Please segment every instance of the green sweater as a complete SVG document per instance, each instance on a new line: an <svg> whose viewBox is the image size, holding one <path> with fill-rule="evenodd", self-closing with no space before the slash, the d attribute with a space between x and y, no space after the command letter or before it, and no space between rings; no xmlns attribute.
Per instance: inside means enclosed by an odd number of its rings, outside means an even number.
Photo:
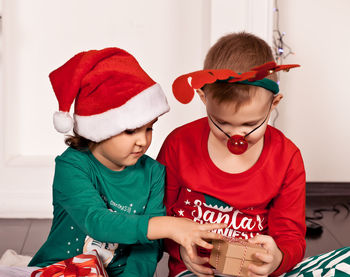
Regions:
<svg viewBox="0 0 350 277"><path fill-rule="evenodd" d="M51 229L47 240L28 265L43 267L64 260L82 253L85 238L87 235L100 242L119 243L118 247L111 262L106 269L109 276L153 276L157 263L162 253L159 241L149 241L147 238L148 222L151 217L165 215L165 209L163 205L165 170L163 166L146 155L142 156L134 166L127 167L121 171L113 171L105 167L94 157L90 151L83 152L68 148L62 155L57 157L53 187L53 220Z"/></svg>

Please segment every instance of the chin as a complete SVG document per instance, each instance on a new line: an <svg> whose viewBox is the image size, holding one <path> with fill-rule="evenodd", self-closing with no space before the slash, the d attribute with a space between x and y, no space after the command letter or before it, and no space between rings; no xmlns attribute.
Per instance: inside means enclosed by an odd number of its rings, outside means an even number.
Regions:
<svg viewBox="0 0 350 277"><path fill-rule="evenodd" d="M136 164L139 158L135 159L129 161L124 164L127 166L132 166Z"/></svg>

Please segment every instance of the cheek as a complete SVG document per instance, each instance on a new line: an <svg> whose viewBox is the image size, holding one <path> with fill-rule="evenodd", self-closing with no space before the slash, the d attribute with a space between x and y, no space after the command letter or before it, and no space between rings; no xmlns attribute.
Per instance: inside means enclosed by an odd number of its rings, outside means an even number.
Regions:
<svg viewBox="0 0 350 277"><path fill-rule="evenodd" d="M254 144L259 141L259 140L263 138L267 126L261 126L261 127L252 133L246 138L249 144Z"/></svg>
<svg viewBox="0 0 350 277"><path fill-rule="evenodd" d="M120 150L123 150L116 146L113 144L109 144L111 145L107 145L109 146L104 148L106 149L104 149L106 154L109 158L110 160L114 160L118 159L121 156L122 152L121 154Z"/></svg>
<svg viewBox="0 0 350 277"><path fill-rule="evenodd" d="M152 141L152 137L153 133L152 132L148 132L146 135L147 145L147 149L149 147Z"/></svg>
<svg viewBox="0 0 350 277"><path fill-rule="evenodd" d="M223 142L221 143L226 144L228 139L228 137L223 133L219 130L218 131L215 127L215 129L211 129L211 132L217 140Z"/></svg>
<svg viewBox="0 0 350 277"><path fill-rule="evenodd" d="M114 156L122 156L124 153L129 151L130 149L130 143L127 143L127 140L116 140L106 145L105 150L109 155Z"/></svg>

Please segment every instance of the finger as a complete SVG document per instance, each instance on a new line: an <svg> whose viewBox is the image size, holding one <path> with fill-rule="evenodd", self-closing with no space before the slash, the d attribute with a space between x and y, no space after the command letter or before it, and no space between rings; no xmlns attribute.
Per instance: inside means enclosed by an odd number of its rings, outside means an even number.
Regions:
<svg viewBox="0 0 350 277"><path fill-rule="evenodd" d="M202 265L192 264L191 266L193 271L191 271L197 275L202 276L200 275L207 276L214 276L214 272L213 269L210 268Z"/></svg>
<svg viewBox="0 0 350 277"><path fill-rule="evenodd" d="M193 260L197 258L198 257L197 254L194 250L192 246L191 245L188 245L184 246L184 247L190 260Z"/></svg>
<svg viewBox="0 0 350 277"><path fill-rule="evenodd" d="M270 268L271 265L269 264L257 265L253 263L251 263L248 267L248 268L250 272L259 276L264 275L268 275Z"/></svg>
<svg viewBox="0 0 350 277"><path fill-rule="evenodd" d="M254 274L250 272L248 275L250 277L268 277L268 275L266 275Z"/></svg>
<svg viewBox="0 0 350 277"><path fill-rule="evenodd" d="M262 235L258 235L254 237L249 239L248 241L251 243L260 244L265 244L269 242L270 240L271 242L271 238L270 236Z"/></svg>
<svg viewBox="0 0 350 277"><path fill-rule="evenodd" d="M199 277L214 277L214 275L212 274L208 274L210 275L206 274L195 273L196 276Z"/></svg>
<svg viewBox="0 0 350 277"><path fill-rule="evenodd" d="M194 255L193 254L192 259L189 255L187 251L184 247L181 247L185 249L185 251L181 251L180 249L181 256L183 261L188 264L196 264L201 265L209 262L209 258L208 257L204 257L198 256L197 251L197 250L196 246L192 246L192 250Z"/></svg>
<svg viewBox="0 0 350 277"><path fill-rule="evenodd" d="M192 246L192 250L195 255L194 256L191 260L187 252L185 250L182 254L183 260L185 260L192 264L192 263L199 264L199 265L204 264L210 261L208 257L204 257L198 256L197 251L197 250L196 246Z"/></svg>
<svg viewBox="0 0 350 277"><path fill-rule="evenodd" d="M207 224L202 224L200 225L200 229L204 231L210 231L212 230L226 228L227 226L227 224L225 223L216 223L210 224L212 223L205 223Z"/></svg>
<svg viewBox="0 0 350 277"><path fill-rule="evenodd" d="M194 272L197 277L214 277L214 274L212 273L208 274L202 273Z"/></svg>
<svg viewBox="0 0 350 277"><path fill-rule="evenodd" d="M185 260L184 259L185 266L186 264L187 269L194 273L198 276L207 276L205 277L213 276L214 273L212 269L202 265L193 263L191 261Z"/></svg>
<svg viewBox="0 0 350 277"><path fill-rule="evenodd" d="M206 239L217 240L223 240L223 235L217 233L204 231L204 232L201 233L201 237Z"/></svg>
<svg viewBox="0 0 350 277"><path fill-rule="evenodd" d="M184 261L183 259L185 266L186 264L187 269L194 273L198 276L215 276L212 274L214 274L213 270L211 268L204 266L200 264L193 263L193 262L187 259L185 259ZM204 258L202 259L206 262L210 259L206 258Z"/></svg>
<svg viewBox="0 0 350 277"><path fill-rule="evenodd" d="M197 244L197 245L207 249L213 249L213 245L200 238L198 240L197 239L195 243Z"/></svg>
<svg viewBox="0 0 350 277"><path fill-rule="evenodd" d="M266 253L258 253L260 252L254 254L256 258L264 263L272 263L273 261L273 255Z"/></svg>

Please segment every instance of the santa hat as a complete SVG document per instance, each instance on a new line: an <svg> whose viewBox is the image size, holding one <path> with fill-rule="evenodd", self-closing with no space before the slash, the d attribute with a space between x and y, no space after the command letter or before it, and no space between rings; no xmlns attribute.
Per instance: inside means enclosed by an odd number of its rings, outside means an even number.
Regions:
<svg viewBox="0 0 350 277"><path fill-rule="evenodd" d="M64 133L69 132L74 125L74 130L81 136L95 142L105 140L126 130L138 128L150 122L170 110L164 93L159 84L155 83L140 66L136 59L130 53L118 48L106 48L101 50L93 50L79 53L49 75L51 83L59 104L59 112L54 113L54 125L57 131ZM75 100L74 121L69 114L69 109Z"/></svg>

